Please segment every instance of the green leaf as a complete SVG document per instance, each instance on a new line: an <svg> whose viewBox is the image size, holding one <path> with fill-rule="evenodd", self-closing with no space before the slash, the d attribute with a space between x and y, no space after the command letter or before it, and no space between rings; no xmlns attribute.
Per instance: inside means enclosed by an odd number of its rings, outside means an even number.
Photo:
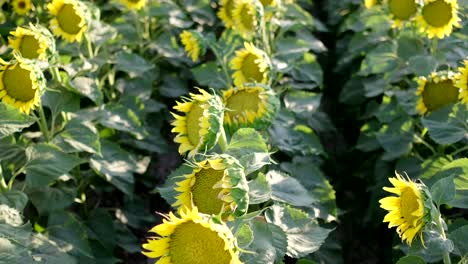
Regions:
<svg viewBox="0 0 468 264"><path fill-rule="evenodd" d="M101 175L107 181L126 194L131 196L133 195L134 181L133 173L143 173L146 169L145 165L135 159L136 158L129 153L122 149L121 149L119 145L110 141L104 140L101 143L101 152L102 156L95 154L92 156L89 163L92 168Z"/></svg>
<svg viewBox="0 0 468 264"><path fill-rule="evenodd" d="M42 187L34 188L27 190L28 195L32 203L36 208L38 210L39 214L44 215L54 211L61 210L67 207L73 203L76 196L76 189L62 186L60 188L56 188L46 186Z"/></svg>
<svg viewBox="0 0 468 264"><path fill-rule="evenodd" d="M421 257L415 256L404 256L398 260L396 264L426 264L426 262Z"/></svg>
<svg viewBox="0 0 468 264"><path fill-rule="evenodd" d="M155 67L149 62L142 57L136 54L122 51L116 54L116 61L115 66L116 70L125 72L129 74L132 78L143 75L147 71Z"/></svg>
<svg viewBox="0 0 468 264"><path fill-rule="evenodd" d="M323 72L320 64L316 61L314 56L308 53L306 53L303 60L298 63L293 65L291 72L292 77L297 81L304 82L311 82L321 87L323 83Z"/></svg>
<svg viewBox="0 0 468 264"><path fill-rule="evenodd" d="M80 107L80 98L77 94L65 89L61 87L57 87L56 89L48 89L42 97L41 100L43 105L48 107L52 111L52 116L57 117L62 111L67 112L73 112L77 111Z"/></svg>
<svg viewBox="0 0 468 264"><path fill-rule="evenodd" d="M322 219L328 222L336 220L337 210L335 199L335 191L330 183L324 174L314 162L311 158L296 156L294 156L292 162L285 162L281 163L281 169L287 172L304 186L310 196L314 201L310 207L304 208L309 214Z"/></svg>
<svg viewBox="0 0 468 264"><path fill-rule="evenodd" d="M20 191L16 190L10 190L8 191L0 192L0 204L4 204L7 205L12 208L16 208L18 211L22 211L26 205L28 201L28 198L26 194Z"/></svg>
<svg viewBox="0 0 468 264"><path fill-rule="evenodd" d="M129 107L116 103L112 103L105 106L102 112L98 121L104 126L115 129L120 131L129 132L138 139L143 139L147 133L144 129L141 118L136 111Z"/></svg>
<svg viewBox="0 0 468 264"><path fill-rule="evenodd" d="M385 160L392 160L405 154L409 153L412 148L413 136L413 120L405 117L400 117L389 124L383 125L377 135L377 139L386 152L382 158Z"/></svg>
<svg viewBox="0 0 468 264"><path fill-rule="evenodd" d="M188 86L187 81L181 78L179 77L181 76L171 75L168 74L163 77L163 81L161 86L159 87L159 91L161 95L166 97L173 98L177 98L181 96L186 95L188 92Z"/></svg>
<svg viewBox="0 0 468 264"><path fill-rule="evenodd" d="M71 252L77 255L83 255L88 257L92 257L91 247L89 246L88 237L86 233L86 228L79 218L73 214L68 212L61 212L57 211L50 215L48 221L48 227L47 229L49 234L67 243L68 243L68 247L72 247Z"/></svg>
<svg viewBox="0 0 468 264"><path fill-rule="evenodd" d="M389 72L398 68L399 63L398 58L396 52L396 42L383 42L367 54L364 60L361 64L361 66L359 74L366 76L372 74L376 74Z"/></svg>
<svg viewBox="0 0 468 264"><path fill-rule="evenodd" d="M287 239L286 235L282 229L276 225L259 220L255 218L248 222L255 238L247 249L247 250L254 253L245 253L241 254L241 260L243 263L256 264L271 264L276 263L276 261L282 260L287 250Z"/></svg>
<svg viewBox="0 0 468 264"><path fill-rule="evenodd" d="M297 115L303 118L307 118L309 116L313 113L318 111L322 97L322 94L318 93L311 92L305 91L292 90L287 92L284 98L284 103L287 109L293 112Z"/></svg>
<svg viewBox="0 0 468 264"><path fill-rule="evenodd" d="M58 145L64 150L69 153L82 151L87 152L93 154L100 154L101 148L98 131L94 125L90 121L82 120L75 118L70 121L66 126L63 131L54 138L54 142Z"/></svg>
<svg viewBox="0 0 468 264"><path fill-rule="evenodd" d="M259 204L267 201L271 199L272 191L271 187L264 174L263 173L259 173L257 177L253 180L248 183L249 187L249 204Z"/></svg>
<svg viewBox="0 0 468 264"><path fill-rule="evenodd" d="M266 175L266 179L270 184L272 189L272 193L271 198L277 201L288 203L295 206L306 206L311 205L315 200L310 196L308 192L300 182L294 178L287 175L279 171L269 171Z"/></svg>
<svg viewBox="0 0 468 264"><path fill-rule="evenodd" d="M446 177L439 180L435 183L432 186L430 191L434 202L438 205L446 204L452 200L455 196L455 191L454 178L455 177L451 176L450 177Z"/></svg>
<svg viewBox="0 0 468 264"><path fill-rule="evenodd" d="M270 154L268 148L264 139L255 129L251 128L242 128L237 130L235 134L232 137L227 148L226 153L238 159L243 166L244 166L246 175L247 175L259 169L265 165L270 164Z"/></svg>
<svg viewBox="0 0 468 264"><path fill-rule="evenodd" d="M26 149L26 153L28 161L25 167L26 181L29 187L38 187L45 186L55 181L59 177L69 172L80 163L80 159L74 156L65 153L55 146L42 143L30 146Z"/></svg>
<svg viewBox="0 0 468 264"><path fill-rule="evenodd" d="M237 230L234 236L236 237L237 243L240 248L246 248L253 242L254 238L253 232L249 225L247 224L242 224Z"/></svg>
<svg viewBox="0 0 468 264"><path fill-rule="evenodd" d="M117 240L116 241L119 246L123 248L126 252L133 253L141 252L141 244L139 240L138 239L127 226L119 222L114 222L114 227L116 231Z"/></svg>
<svg viewBox="0 0 468 264"><path fill-rule="evenodd" d="M218 90L227 88L229 83L226 79L226 77L222 70L217 65L215 62L207 62L191 69L194 76L199 85L202 86L216 89Z"/></svg>
<svg viewBox="0 0 468 264"><path fill-rule="evenodd" d="M427 173L423 175L424 182L429 186L432 186L442 179L449 178L453 177L453 182L455 186L455 197L446 203L451 206L461 208L468 209L468 158L462 158L453 161L449 163L444 162L439 164L434 168L441 168L438 170L431 170L431 173Z"/></svg>
<svg viewBox="0 0 468 264"><path fill-rule="evenodd" d="M281 227L286 234L287 235L288 243L287 255L294 258L298 258L303 257L318 250L328 236L328 234L333 230L320 227L316 221L312 219L303 211L287 206L273 205L265 214L267 221Z"/></svg>
<svg viewBox="0 0 468 264"><path fill-rule="evenodd" d="M426 76L430 74L435 71L438 67L439 63L437 59L430 55L415 55L417 56L412 56L408 61L409 68L413 71L415 75L420 76Z"/></svg>
<svg viewBox="0 0 468 264"><path fill-rule="evenodd" d="M88 233L90 238L97 240L106 250L112 251L116 243L116 238L117 238L114 227L113 222L113 218L106 209L100 208L96 208L98 209L93 210L89 217L88 221L88 225L90 229Z"/></svg>
<svg viewBox="0 0 468 264"><path fill-rule="evenodd" d="M426 55L425 52L426 51L423 40L419 38L414 38L406 36L402 36L397 40L398 48L397 46L397 51L398 57L399 57L404 60L407 60L414 56L418 55L422 56Z"/></svg>
<svg viewBox="0 0 468 264"><path fill-rule="evenodd" d="M97 80L92 78L81 76L74 78L71 82L71 86L79 93L84 96L92 100L98 106L103 104L103 95L97 84Z"/></svg>
<svg viewBox="0 0 468 264"><path fill-rule="evenodd" d="M446 145L455 143L463 139L468 139L468 105L461 103L459 103L452 106L448 106L441 109L437 111L433 112L428 116L421 119L424 126L428 128L429 136L437 143L442 145Z"/></svg>
<svg viewBox="0 0 468 264"><path fill-rule="evenodd" d="M0 139L7 136L20 131L25 128L31 126L37 120L30 116L20 112L19 110L11 106L4 104L0 102Z"/></svg>
<svg viewBox="0 0 468 264"><path fill-rule="evenodd" d="M459 255L466 258L468 255L468 245L466 242L466 240L468 236L468 225L464 225L464 226L458 228L453 231L449 234L449 239L452 240L455 246L455 252Z"/></svg>

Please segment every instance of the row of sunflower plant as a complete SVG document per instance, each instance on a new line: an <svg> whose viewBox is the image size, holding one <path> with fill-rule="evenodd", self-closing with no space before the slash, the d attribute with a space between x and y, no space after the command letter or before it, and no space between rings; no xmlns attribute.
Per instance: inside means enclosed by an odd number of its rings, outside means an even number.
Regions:
<svg viewBox="0 0 468 264"><path fill-rule="evenodd" d="M323 150L317 136L309 124L310 119L327 119L323 113L319 114L320 94L312 91L321 85L321 70L313 54L310 40L314 39L310 28L318 22L297 4L278 1L221 1L217 14L226 27L217 35L197 24L179 34L188 55L195 64L192 69L196 82L205 88L197 88L190 96L178 101L173 113L172 132L176 133L174 141L179 144L179 151L187 160L170 175L164 185L156 189L177 211L164 217L163 222L150 230L154 235L143 246L145 256L158 259L157 263L184 263L187 258L196 263L230 263L279 263L285 261L285 257L300 259L301 263L313 263L311 259L322 260L323 255L309 255L318 250L333 229L330 223L335 217L334 191L319 168ZM307 109L311 102L315 102L314 109Z"/></svg>
<svg viewBox="0 0 468 264"><path fill-rule="evenodd" d="M467 135L468 129L467 83L468 71L468 47L466 41L468 35L466 13L468 6L467 1L445 0L387 0L382 1L364 1L357 6L351 1L345 1L341 7L349 12L339 26L338 33L341 39L336 42L340 52L336 71L349 71L349 76L340 95L340 102L348 106L362 125L355 149L365 153L372 153L373 172L371 193L374 201L379 200L381 206L374 202L367 213L373 219L381 216L390 229L394 227L403 243L397 243L396 248L404 253L398 263L430 263L434 262L453 263L466 263L468 253L465 246L468 235L468 226L462 210L468 208L466 188L468 183ZM393 186L386 187L387 178ZM388 210L387 214L383 217L382 209ZM401 256L401 252L395 252L395 256Z"/></svg>
<svg viewBox="0 0 468 264"><path fill-rule="evenodd" d="M325 47L312 33L327 29L303 8L311 8L307 2L302 6L290 1L180 1L122 0L104 1L53 0L49 1L12 0L0 2L3 11L1 16L0 139L0 258L8 263L58 262L65 263L115 263L137 258L144 262L141 246L145 231L158 220L164 222L149 230L157 235L143 244L145 256L159 258L158 263L227 263L275 263L287 258L302 258L303 264L326 257L327 243L322 246L322 254L315 254L332 230L336 212L334 190L320 169L325 153L316 134L334 129L326 115L319 110L323 73L314 53L325 52ZM187 160L168 177L165 184L154 189L177 164L179 158L171 154L176 147ZM176 211L160 217L153 212L168 213L169 207L160 200L160 194ZM189 96L178 100L172 117L168 106L191 90ZM177 148L168 134L172 129Z"/></svg>

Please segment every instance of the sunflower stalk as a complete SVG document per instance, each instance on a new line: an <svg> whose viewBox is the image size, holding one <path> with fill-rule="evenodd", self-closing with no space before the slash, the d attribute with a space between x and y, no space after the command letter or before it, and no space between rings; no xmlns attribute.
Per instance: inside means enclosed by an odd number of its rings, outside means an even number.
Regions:
<svg viewBox="0 0 468 264"><path fill-rule="evenodd" d="M439 208L432 208L436 211L435 220L434 218L439 233L444 240L448 239L447 238L444 227L442 216L441 216ZM443 256L443 263L446 264L451 264L451 260L448 251L444 251Z"/></svg>
<svg viewBox="0 0 468 264"><path fill-rule="evenodd" d="M223 126L221 126L220 131L220 135L218 140L218 144L220 147L223 153L226 152L227 146L227 139L225 131Z"/></svg>
<svg viewBox="0 0 468 264"><path fill-rule="evenodd" d="M224 58L220 53L217 46L213 45L211 45L211 49L215 55L215 56L217 59L219 64L220 64L226 79L228 83L227 82L227 87L231 87L232 86L232 82L231 77L229 74L229 70L228 69L227 64Z"/></svg>
<svg viewBox="0 0 468 264"><path fill-rule="evenodd" d="M49 142L50 138L49 130L47 124L45 115L42 104L39 107L38 111L39 113L39 120L38 124L41 131L43 135L46 142Z"/></svg>
<svg viewBox="0 0 468 264"><path fill-rule="evenodd" d="M89 58L94 58L94 52L91 41L89 35L85 34L85 36L87 48Z"/></svg>
<svg viewBox="0 0 468 264"><path fill-rule="evenodd" d="M62 81L59 70L57 66L53 66L52 68L51 66L51 72L53 79L55 79L58 83L62 83Z"/></svg>
<svg viewBox="0 0 468 264"><path fill-rule="evenodd" d="M8 187L4 178L2 171L2 167L0 165L0 193L4 191L8 190Z"/></svg>
<svg viewBox="0 0 468 264"><path fill-rule="evenodd" d="M261 18L261 26L262 40L266 50L266 52L268 55L268 57L271 57L271 52L270 40L268 36L268 31L267 31L265 15L262 15Z"/></svg>

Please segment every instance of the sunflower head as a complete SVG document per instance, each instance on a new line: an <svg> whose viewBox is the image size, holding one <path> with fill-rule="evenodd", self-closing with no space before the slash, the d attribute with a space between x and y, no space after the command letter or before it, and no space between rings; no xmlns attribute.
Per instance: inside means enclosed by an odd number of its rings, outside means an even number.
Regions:
<svg viewBox="0 0 468 264"><path fill-rule="evenodd" d="M52 18L49 23L50 28L55 35L61 37L69 42L80 42L85 31L86 31L89 18L89 14L87 6L83 3L77 0L54 0L47 6Z"/></svg>
<svg viewBox="0 0 468 264"><path fill-rule="evenodd" d="M40 104L40 97L45 87L45 79L41 70L32 61L23 59L18 56L16 59L9 62L0 61L0 98L3 103L11 105L23 112L27 114L36 106Z"/></svg>
<svg viewBox="0 0 468 264"><path fill-rule="evenodd" d="M180 35L180 37L181 41L184 46L185 50L191 58L194 63L198 60L200 56L203 56L206 50L206 47L203 36L200 33L196 31L192 31L184 30Z"/></svg>
<svg viewBox="0 0 468 264"><path fill-rule="evenodd" d="M234 8L232 12L233 21L234 29L238 31L244 38L249 39L254 35L257 29L258 22L257 14L258 14L256 5L256 1L252 0L235 0L234 3Z"/></svg>
<svg viewBox="0 0 468 264"><path fill-rule="evenodd" d="M224 24L226 28L232 28L234 24L233 12L235 0L221 0L220 3L220 8L218 12L217 13L218 16Z"/></svg>
<svg viewBox="0 0 468 264"><path fill-rule="evenodd" d="M235 57L231 60L230 65L231 68L234 72L232 76L234 80L234 84L239 87L243 87L245 83L267 83L270 66L268 57L265 52L257 48L251 43L245 42L243 48L237 51Z"/></svg>
<svg viewBox="0 0 468 264"><path fill-rule="evenodd" d="M177 197L177 201L173 205L180 209L185 208L191 209L197 207L199 212L211 215L220 215L228 219L232 216L239 216L246 212L248 205L248 187L243 168L236 159L228 155L216 155L203 161L196 163L191 173L186 175L184 180L176 183L178 187L174 189L180 193Z"/></svg>
<svg viewBox="0 0 468 264"><path fill-rule="evenodd" d="M233 132L242 127L252 127L258 129L262 129L268 126L279 108L279 101L275 93L268 87L258 85L251 87L247 86L241 87L231 88L223 92L223 101L225 106L224 119L224 125L228 131Z"/></svg>
<svg viewBox="0 0 468 264"><path fill-rule="evenodd" d="M146 0L119 0L129 9L138 10L144 7L146 3Z"/></svg>
<svg viewBox="0 0 468 264"><path fill-rule="evenodd" d="M149 232L157 234L155 237L150 237L146 243L141 246L147 251L141 252L149 258L159 258L157 263L164 264L178 264L187 263L198 264L215 263L237 264L241 264L237 251L236 241L229 227L224 222L215 223L212 218L206 215L199 213L196 207L191 210L184 210L180 211L180 218L171 213L163 221L163 223L152 228Z"/></svg>
<svg viewBox="0 0 468 264"><path fill-rule="evenodd" d="M379 200L380 207L388 211L389 211L382 222L389 222L389 228L397 227L397 233L403 241L410 245L417 234L422 234L422 229L427 222L430 221L430 208L426 204L427 196L423 190L424 187L408 179L403 178L400 174L396 173L396 177L388 178L394 187L383 187L385 191L398 195L396 196L389 196Z"/></svg>
<svg viewBox="0 0 468 264"><path fill-rule="evenodd" d="M177 134L174 141L180 144L179 149L179 153L183 154L187 152L189 157L192 157L200 151L207 151L213 148L216 144L220 134L220 129L223 122L223 106L221 100L217 95L213 95L201 89L199 89L200 94L190 94L191 97L182 102L177 102L177 105L173 107L175 109L184 114L185 115L179 115L172 113L176 120L171 123L174 127L171 131Z"/></svg>
<svg viewBox="0 0 468 264"><path fill-rule="evenodd" d="M24 15L28 13L32 8L32 5L31 0L13 0L11 3L14 12L19 15Z"/></svg>
<svg viewBox="0 0 468 264"><path fill-rule="evenodd" d="M458 16L458 5L457 0L425 0L425 3L422 9L420 14L417 19L421 32L425 32L429 38L433 38L435 36L441 39L445 37L450 35L454 27L461 27L461 20Z"/></svg>
<svg viewBox="0 0 468 264"><path fill-rule="evenodd" d="M468 58L464 60L464 66L458 68L459 72L455 85L457 87L460 89L460 94L459 98L465 103L468 104Z"/></svg>
<svg viewBox="0 0 468 264"><path fill-rule="evenodd" d="M387 7L391 17L393 21L393 27L400 27L402 26L404 22L411 20L416 13L417 13L418 7L416 0L387 0Z"/></svg>
<svg viewBox="0 0 468 264"><path fill-rule="evenodd" d="M436 72L438 73L433 73L428 77L419 77L418 82L419 86L416 93L419 97L416 108L420 114L425 114L426 112L430 112L435 111L447 105L452 104L457 102L459 97L459 88L455 86L455 80L457 75L452 72Z"/></svg>
<svg viewBox="0 0 468 264"><path fill-rule="evenodd" d="M55 53L55 41L53 37L49 31L45 28L39 25L35 26L31 24L27 28L17 27L15 31L10 32L11 36L9 39L9 44L12 49L20 53L22 57L29 59L35 59L46 60L51 55Z"/></svg>

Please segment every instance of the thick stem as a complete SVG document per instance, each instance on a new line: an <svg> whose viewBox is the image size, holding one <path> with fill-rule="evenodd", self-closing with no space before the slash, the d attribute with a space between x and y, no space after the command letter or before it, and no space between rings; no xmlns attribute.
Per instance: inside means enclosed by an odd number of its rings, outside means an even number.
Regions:
<svg viewBox="0 0 468 264"><path fill-rule="evenodd" d="M58 83L62 83L62 81L59 70L57 66L53 66L52 68L51 66L51 73L53 77L53 79L55 79Z"/></svg>
<svg viewBox="0 0 468 264"><path fill-rule="evenodd" d="M442 217L439 210L437 208L437 215L435 220L438 230L440 234L444 240L447 239L442 221ZM443 260L444 264L451 264L451 260L448 251L444 251L443 256Z"/></svg>
<svg viewBox="0 0 468 264"><path fill-rule="evenodd" d="M91 41L88 35L85 35L85 36L87 47L88 54L89 58L94 58L94 52Z"/></svg>
<svg viewBox="0 0 468 264"><path fill-rule="evenodd" d="M232 85L232 81L230 76L229 73L226 63L224 60L224 59L218 51L217 47L211 47L211 49L215 55L216 59L217 57L218 62L221 66L224 74L228 83L228 87L231 87Z"/></svg>
<svg viewBox="0 0 468 264"><path fill-rule="evenodd" d="M38 124L46 142L49 142L50 138L49 130L47 126L47 123L45 115L42 104L41 104L38 109L39 115L39 120Z"/></svg>
<svg viewBox="0 0 468 264"><path fill-rule="evenodd" d="M4 191L8 190L8 187L6 183L3 175L1 165L0 167L0 193Z"/></svg>
<svg viewBox="0 0 468 264"><path fill-rule="evenodd" d="M434 55L437 49L438 41L437 37L435 37L432 39L431 48L430 50L432 55Z"/></svg>

